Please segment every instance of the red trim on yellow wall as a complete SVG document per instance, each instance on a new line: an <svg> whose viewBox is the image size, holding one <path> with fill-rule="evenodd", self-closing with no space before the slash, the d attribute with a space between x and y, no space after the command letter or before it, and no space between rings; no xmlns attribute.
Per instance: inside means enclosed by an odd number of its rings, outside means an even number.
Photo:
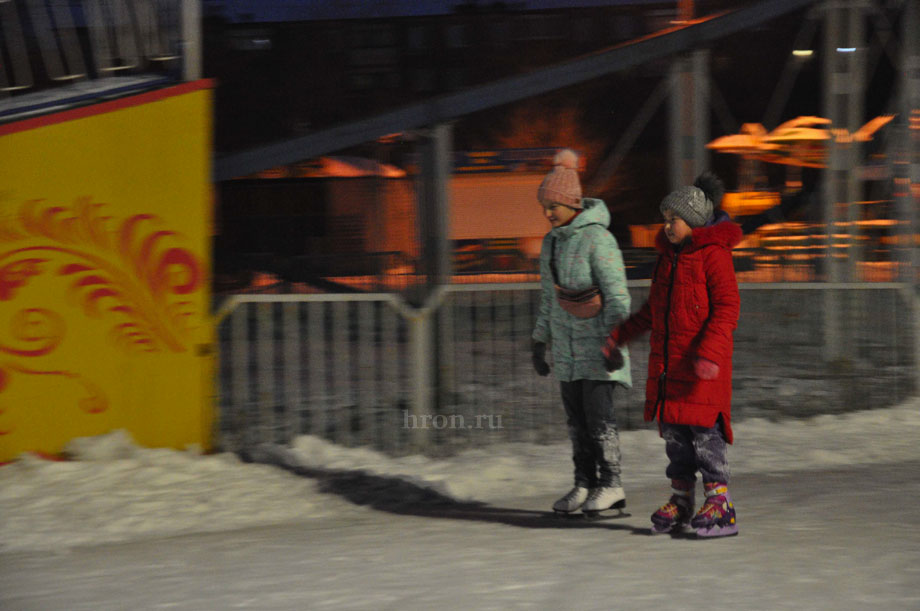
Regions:
<svg viewBox="0 0 920 611"><path fill-rule="evenodd" d="M214 79L202 79L194 81L187 82L172 86L118 99L59 112L7 124L0 126L0 136L29 130L115 111L201 90L214 88L215 83Z"/></svg>

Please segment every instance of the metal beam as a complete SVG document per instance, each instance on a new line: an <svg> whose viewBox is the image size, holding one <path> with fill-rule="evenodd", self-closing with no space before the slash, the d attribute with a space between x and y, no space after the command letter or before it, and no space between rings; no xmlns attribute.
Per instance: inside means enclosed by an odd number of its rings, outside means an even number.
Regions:
<svg viewBox="0 0 920 611"><path fill-rule="evenodd" d="M317 156L373 140L385 134L449 122L458 117L539 95L604 76L660 58L671 56L814 4L817 0L765 0L737 10L701 19L635 40L580 58L560 63L526 74L471 88L458 93L434 98L365 119L299 137L216 158L214 166L216 181L226 180Z"/></svg>
<svg viewBox="0 0 920 611"><path fill-rule="evenodd" d="M654 114L665 100L671 91L671 80L669 75L663 79L652 92L635 115L617 142L612 153L599 165L590 183L586 185L586 192L591 193L599 192L615 173L621 163L641 133L651 120Z"/></svg>

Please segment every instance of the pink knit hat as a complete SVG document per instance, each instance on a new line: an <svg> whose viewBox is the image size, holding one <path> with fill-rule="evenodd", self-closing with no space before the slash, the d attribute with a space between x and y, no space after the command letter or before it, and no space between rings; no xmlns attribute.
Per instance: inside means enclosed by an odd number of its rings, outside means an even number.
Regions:
<svg viewBox="0 0 920 611"><path fill-rule="evenodd" d="M553 157L554 168L544 179L539 187L537 197L539 202L555 202L576 209L582 209L582 191L577 172L578 162L578 155L570 149L562 149Z"/></svg>

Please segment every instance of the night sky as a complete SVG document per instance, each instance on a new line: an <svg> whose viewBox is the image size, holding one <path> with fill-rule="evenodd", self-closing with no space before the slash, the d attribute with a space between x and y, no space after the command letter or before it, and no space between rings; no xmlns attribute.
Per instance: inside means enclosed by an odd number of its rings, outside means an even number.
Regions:
<svg viewBox="0 0 920 611"><path fill-rule="evenodd" d="M461 0L204 0L206 10L219 12L230 21L275 21L360 18L379 18L446 14L454 12L460 4L478 4L482 6L502 4L523 10L535 10L580 7L649 4L662 4L659 0L512 0L502 3L489 1L473 2Z"/></svg>

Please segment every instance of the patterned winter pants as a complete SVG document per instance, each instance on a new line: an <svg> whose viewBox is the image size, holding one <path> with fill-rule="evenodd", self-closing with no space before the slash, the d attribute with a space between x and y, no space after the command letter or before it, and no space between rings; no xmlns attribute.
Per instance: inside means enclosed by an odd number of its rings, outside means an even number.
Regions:
<svg viewBox="0 0 920 611"><path fill-rule="evenodd" d="M729 482L730 474L726 452L727 445L719 423L710 428L695 426L661 423L662 435L666 443L666 452L670 462L666 470L667 478L691 482L696 482L696 472L699 471L704 482Z"/></svg>
<svg viewBox="0 0 920 611"><path fill-rule="evenodd" d="M613 402L613 396L617 383L613 382L590 380L577 380L570 382L560 382L563 403L566 413L569 436L572 441L575 484L589 488L598 487L621 487L620 447Z"/></svg>

